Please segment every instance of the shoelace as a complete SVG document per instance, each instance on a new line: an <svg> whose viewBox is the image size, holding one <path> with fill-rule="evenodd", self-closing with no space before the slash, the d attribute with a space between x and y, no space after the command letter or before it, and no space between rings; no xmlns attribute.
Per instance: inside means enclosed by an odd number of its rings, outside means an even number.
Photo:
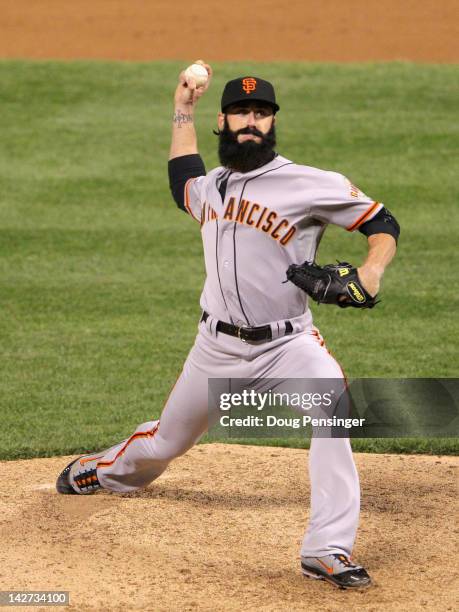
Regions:
<svg viewBox="0 0 459 612"><path fill-rule="evenodd" d="M344 555L340 554L333 554L333 556L338 562L346 567L346 569L358 569L361 567L356 565L349 559L349 558Z"/></svg>

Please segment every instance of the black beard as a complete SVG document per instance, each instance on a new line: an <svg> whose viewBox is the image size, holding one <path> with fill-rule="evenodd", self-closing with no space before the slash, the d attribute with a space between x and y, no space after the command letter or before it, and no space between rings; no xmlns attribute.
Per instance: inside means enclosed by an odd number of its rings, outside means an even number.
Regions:
<svg viewBox="0 0 459 612"><path fill-rule="evenodd" d="M246 127L233 133L229 128L226 117L225 118L225 125L223 130L218 133L219 137L219 145L218 152L221 165L234 171L244 173L249 172L262 166L274 159L275 155L274 147L276 144L275 127L273 123L268 133L264 134L255 128ZM250 140L239 143L236 138L240 134L252 134L258 136L262 139L260 143Z"/></svg>

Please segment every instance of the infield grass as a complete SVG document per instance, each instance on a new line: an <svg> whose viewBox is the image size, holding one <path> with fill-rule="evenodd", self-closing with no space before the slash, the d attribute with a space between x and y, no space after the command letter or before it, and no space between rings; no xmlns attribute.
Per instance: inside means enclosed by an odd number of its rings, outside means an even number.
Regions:
<svg viewBox="0 0 459 612"><path fill-rule="evenodd" d="M0 296L1 396L0 459L74 453L103 448L129 435L136 424L157 417L195 337L204 272L199 227L177 209L168 192L167 163L173 95L179 63L39 62L4 61L0 63ZM458 150L457 97L458 67L402 63L346 65L282 64L216 64L213 87L200 102L197 119L200 148L208 169L217 165L216 139L212 132L223 82L243 72L253 72L276 83L281 111L278 116L278 152L300 163L340 171L395 214L402 228L398 255L385 277L381 304L370 313L314 306L315 322L350 377L457 377L457 282L457 212L458 188L452 161ZM319 249L319 263L343 259L359 263L365 254L365 238L330 227ZM457 453L456 440L388 441L357 441L358 450Z"/></svg>

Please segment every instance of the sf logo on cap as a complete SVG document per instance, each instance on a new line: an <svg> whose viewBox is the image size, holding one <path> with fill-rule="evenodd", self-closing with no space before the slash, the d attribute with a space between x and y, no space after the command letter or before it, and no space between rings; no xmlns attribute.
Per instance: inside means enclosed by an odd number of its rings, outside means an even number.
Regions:
<svg viewBox="0 0 459 612"><path fill-rule="evenodd" d="M242 81L242 87L246 94L249 94L256 90L257 80L251 77L247 77L249 78L244 78Z"/></svg>

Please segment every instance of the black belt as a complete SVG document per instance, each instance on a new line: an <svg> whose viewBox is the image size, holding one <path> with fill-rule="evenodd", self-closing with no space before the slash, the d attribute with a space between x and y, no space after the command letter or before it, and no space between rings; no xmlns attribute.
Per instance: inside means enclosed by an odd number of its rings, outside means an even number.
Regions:
<svg viewBox="0 0 459 612"><path fill-rule="evenodd" d="M272 339L272 333L270 325L259 326L257 327L243 326L239 327L219 320L216 327L216 331L232 336L236 337L245 342L268 341ZM293 327L290 321L285 321L285 330L284 335L290 335L293 331ZM210 315L204 310L200 321L206 322L209 316Z"/></svg>

